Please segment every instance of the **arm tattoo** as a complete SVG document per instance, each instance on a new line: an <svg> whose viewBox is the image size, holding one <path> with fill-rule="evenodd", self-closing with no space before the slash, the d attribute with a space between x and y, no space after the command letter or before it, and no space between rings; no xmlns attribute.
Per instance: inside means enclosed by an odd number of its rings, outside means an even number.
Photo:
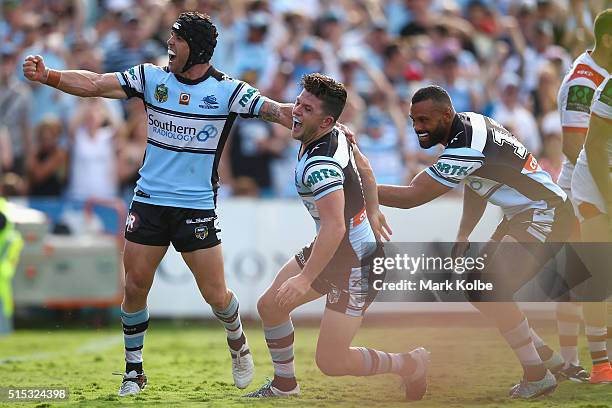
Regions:
<svg viewBox="0 0 612 408"><path fill-rule="evenodd" d="M270 122L274 122L278 123L280 119L281 115L281 109L278 103L268 101L264 103L260 112L260 118Z"/></svg>

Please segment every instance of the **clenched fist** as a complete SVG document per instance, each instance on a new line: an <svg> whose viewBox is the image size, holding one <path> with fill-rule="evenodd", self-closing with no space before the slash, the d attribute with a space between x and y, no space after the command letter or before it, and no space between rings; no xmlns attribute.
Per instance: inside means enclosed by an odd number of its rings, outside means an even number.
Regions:
<svg viewBox="0 0 612 408"><path fill-rule="evenodd" d="M33 56L30 55L26 57L24 62L22 66L24 75L28 80L42 83L46 83L48 76L48 71L44 63L43 57L39 55Z"/></svg>

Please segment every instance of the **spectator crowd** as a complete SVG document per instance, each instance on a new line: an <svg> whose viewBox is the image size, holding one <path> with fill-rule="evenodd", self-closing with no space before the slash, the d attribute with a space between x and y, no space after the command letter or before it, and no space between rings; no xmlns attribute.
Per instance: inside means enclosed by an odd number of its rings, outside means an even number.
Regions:
<svg viewBox="0 0 612 408"><path fill-rule="evenodd" d="M561 167L561 131L556 98L560 82L573 59L591 45L592 20L605 6L605 1L547 0L199 0L3 0L0 29L0 192L5 195L48 196L82 200L94 197L130 199L147 142L146 118L141 100L80 99L23 79L20 68L25 55L41 54L49 67L57 69L85 69L97 72L123 71L142 62L166 65L169 29L181 10L196 10L210 14L220 32L212 63L218 70L256 86L265 95L284 103L295 100L301 75L320 71L345 83L349 96L341 120L357 134L360 147L369 158L380 183L404 184L435 159L439 149L421 150L409 119L410 99L416 88L435 83L449 91L457 111L475 111L492 117L510 130L539 160L555 179ZM220 173L225 195L268 197L295 197L293 171L298 147L286 129L257 119L238 120L224 152Z"/></svg>

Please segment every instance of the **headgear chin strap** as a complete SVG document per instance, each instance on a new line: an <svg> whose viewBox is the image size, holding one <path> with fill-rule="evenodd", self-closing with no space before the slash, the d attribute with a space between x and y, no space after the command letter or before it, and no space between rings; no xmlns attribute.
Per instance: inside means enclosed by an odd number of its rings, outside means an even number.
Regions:
<svg viewBox="0 0 612 408"><path fill-rule="evenodd" d="M180 14L177 20L172 26L172 30L186 41L190 50L189 56L181 72L185 72L193 66L197 64L204 64L209 62L213 54L217 41L218 34L216 28L208 15L203 14L196 12L185 12Z"/></svg>

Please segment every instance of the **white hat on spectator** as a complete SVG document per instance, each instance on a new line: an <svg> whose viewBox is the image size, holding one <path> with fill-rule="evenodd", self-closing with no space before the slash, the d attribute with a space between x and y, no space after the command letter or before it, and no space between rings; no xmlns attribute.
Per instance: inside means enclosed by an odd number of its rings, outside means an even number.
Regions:
<svg viewBox="0 0 612 408"><path fill-rule="evenodd" d="M248 26L254 28L259 29L263 29L267 28L270 24L270 18L268 14L264 12L259 11L248 14L247 21Z"/></svg>
<svg viewBox="0 0 612 408"><path fill-rule="evenodd" d="M131 0L106 0L105 4L107 9L112 12L114 12L118 13L123 11L129 8L133 7L133 1Z"/></svg>
<svg viewBox="0 0 612 408"><path fill-rule="evenodd" d="M521 79L516 73L512 72L506 72L501 75L501 76L498 82L498 85L500 90L504 90L511 86L514 87L519 88L521 83Z"/></svg>

